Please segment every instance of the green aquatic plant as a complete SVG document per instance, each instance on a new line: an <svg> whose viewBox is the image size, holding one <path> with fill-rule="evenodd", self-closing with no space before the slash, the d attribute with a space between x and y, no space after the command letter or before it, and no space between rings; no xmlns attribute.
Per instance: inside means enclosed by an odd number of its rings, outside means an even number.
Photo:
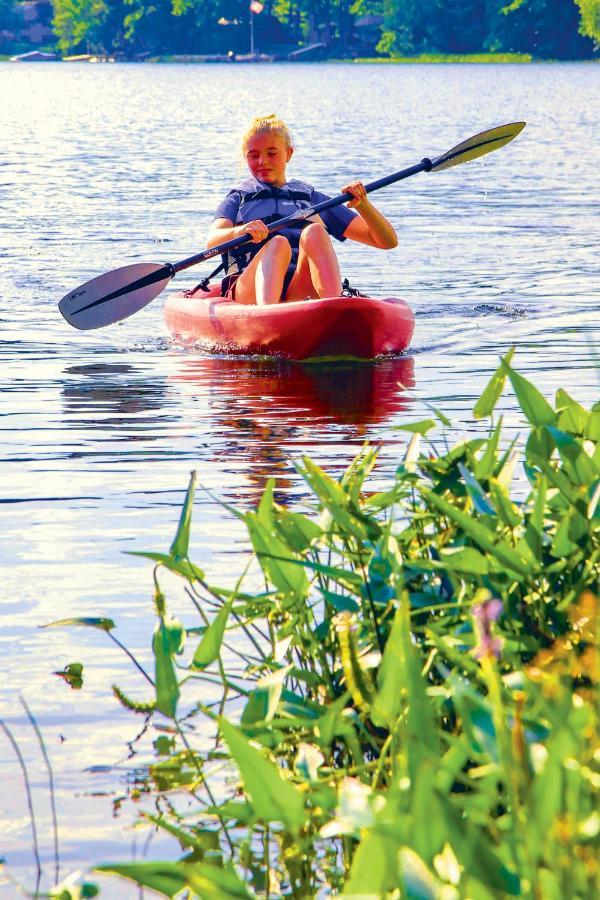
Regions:
<svg viewBox="0 0 600 900"><path fill-rule="evenodd" d="M153 676L134 660L147 688L137 700L113 690L124 707L158 719L157 757L135 795L153 799L153 813L141 813L148 826L171 834L182 846L179 860L106 864L98 867L170 897L302 897L337 896L431 898L589 898L596 897L599 787L597 602L600 573L600 402L588 411L561 389L553 406L513 368L508 354L475 405L475 418L490 418L487 434L462 440L441 452L420 446L434 428L449 436L453 426L436 408L428 419L399 426L412 435L392 483L382 491L369 488L378 453L366 446L338 480L304 456L297 465L311 495L300 512L278 504L271 480L256 511L229 511L245 523L254 554L233 589L217 588L188 556L196 479L193 474L170 552L138 552L154 562ZM521 455L514 440L507 445L494 410L508 378L530 429ZM180 577L199 620L189 623L170 614L163 586L165 571ZM112 619L63 621L104 630L117 644Z"/></svg>

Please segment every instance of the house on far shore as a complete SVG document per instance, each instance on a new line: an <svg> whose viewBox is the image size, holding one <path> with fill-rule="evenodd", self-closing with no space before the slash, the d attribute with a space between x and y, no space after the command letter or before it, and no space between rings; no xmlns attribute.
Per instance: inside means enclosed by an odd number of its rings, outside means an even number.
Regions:
<svg viewBox="0 0 600 900"><path fill-rule="evenodd" d="M9 28L0 29L0 47L14 45L20 46L29 45L33 47L54 42L54 34L51 27L53 15L53 7L50 0L23 0L14 4L14 13Z"/></svg>

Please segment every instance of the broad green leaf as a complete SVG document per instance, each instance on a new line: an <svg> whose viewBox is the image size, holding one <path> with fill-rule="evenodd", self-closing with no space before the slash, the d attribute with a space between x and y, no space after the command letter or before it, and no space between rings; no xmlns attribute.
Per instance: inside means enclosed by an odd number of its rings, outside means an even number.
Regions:
<svg viewBox="0 0 600 900"><path fill-rule="evenodd" d="M529 519L529 524L542 536L544 532L544 523L548 485L547 478L543 475L539 475L534 489L533 500L533 507Z"/></svg>
<svg viewBox="0 0 600 900"><path fill-rule="evenodd" d="M261 522L271 531L274 526L273 512L274 510L274 500L273 496L275 484L275 478L269 477L266 483L261 499L257 508L256 513Z"/></svg>
<svg viewBox="0 0 600 900"><path fill-rule="evenodd" d="M557 428L550 426L546 428L556 445L566 472L574 483L580 485L587 485L597 479L600 472L598 467L583 449L582 442L571 435Z"/></svg>
<svg viewBox="0 0 600 900"><path fill-rule="evenodd" d="M188 885L185 862L141 862L106 864L95 867L95 871L110 874L118 875L132 881L142 887L147 887L166 897L171 898Z"/></svg>
<svg viewBox="0 0 600 900"><path fill-rule="evenodd" d="M404 423L400 425L393 426L394 430L405 431L422 435L426 434L431 430L436 427L437 423L434 419L424 419L416 422Z"/></svg>
<svg viewBox="0 0 600 900"><path fill-rule="evenodd" d="M447 804L445 810L451 832L451 845L464 870L483 885L491 890L493 894L468 892L465 896L475 899L494 900L498 897L513 896L521 896L520 880L518 875L506 868L506 864L501 858L502 848L496 853L477 820L473 822L452 804Z"/></svg>
<svg viewBox="0 0 600 900"><path fill-rule="evenodd" d="M389 490L373 493L364 500L364 508L375 511L387 509L392 506L407 495L407 488L406 484L396 484Z"/></svg>
<svg viewBox="0 0 600 900"><path fill-rule="evenodd" d="M366 540L369 536L369 528L379 531L379 527L377 523L361 513L352 501L351 497L345 492L341 484L328 475L308 457L303 456L303 466L298 468L300 473L331 515L337 528L350 534L359 540Z"/></svg>
<svg viewBox="0 0 600 900"><path fill-rule="evenodd" d="M155 660L155 672L156 706L161 713L171 718L175 717L179 693L179 686L172 657L182 650L185 632L180 622L176 619L169 617L161 617L155 629L152 644Z"/></svg>
<svg viewBox="0 0 600 900"><path fill-rule="evenodd" d="M349 728L352 729L351 720L344 714L350 699L349 691L325 707L319 719L317 729L317 735L320 745L325 747L329 747L336 736L346 733Z"/></svg>
<svg viewBox="0 0 600 900"><path fill-rule="evenodd" d="M127 551L127 555L143 557L158 562L171 571L182 576L190 581L199 580L204 580L204 571L186 559L182 558L175 558L171 555L157 552L145 551Z"/></svg>
<svg viewBox="0 0 600 900"><path fill-rule="evenodd" d="M540 459L538 462L538 466L544 476L546 477L549 487L558 489L563 499L563 507L572 506L574 507L579 499L577 490L563 471L557 469L547 462Z"/></svg>
<svg viewBox="0 0 600 900"><path fill-rule="evenodd" d="M321 594L330 606L331 606L338 612L347 612L356 613L360 611L360 607L356 600L346 595L337 594L321 588Z"/></svg>
<svg viewBox="0 0 600 900"><path fill-rule="evenodd" d="M352 614L344 613L335 617L335 626L339 647L339 655L342 666L345 682L351 693L355 704L363 712L368 713L373 691L372 680L367 668L364 664L359 648L355 624Z"/></svg>
<svg viewBox="0 0 600 900"><path fill-rule="evenodd" d="M575 542L580 542L589 535L589 524L586 518L580 513L578 509L574 509L570 511L569 520L569 538Z"/></svg>
<svg viewBox="0 0 600 900"><path fill-rule="evenodd" d="M495 479L508 494L511 489L517 464L519 460L519 454L514 451L510 451L505 457L498 469L495 475Z"/></svg>
<svg viewBox="0 0 600 900"><path fill-rule="evenodd" d="M405 669L402 613L400 607L396 613L385 647L378 675L378 689L371 710L371 717L375 725L392 730L402 710L406 707L408 702L406 694L408 685L405 680Z"/></svg>
<svg viewBox="0 0 600 900"><path fill-rule="evenodd" d="M235 597L235 593L229 599L215 617L206 630L199 645L196 650L190 667L193 669L204 669L215 661L219 656L227 623Z"/></svg>
<svg viewBox="0 0 600 900"><path fill-rule="evenodd" d="M233 820L237 823L247 825L254 825L256 821L256 815L249 802L242 802L233 800L229 800L217 806L208 806L206 809L207 814L215 815L222 819L228 819Z"/></svg>
<svg viewBox="0 0 600 900"><path fill-rule="evenodd" d="M375 724L385 726L389 731L395 727L400 713L407 709L409 713L403 719L401 729L411 770L415 771L421 761L431 755L437 758L439 754L439 746L432 708L421 672L421 663L411 637L408 595L405 594L395 615L391 631L386 644L378 676L378 690L371 709L371 715Z"/></svg>
<svg viewBox="0 0 600 900"><path fill-rule="evenodd" d="M188 555L189 541L192 511L196 484L196 472L192 471L176 534L170 549L170 555L176 560L185 559Z"/></svg>
<svg viewBox="0 0 600 900"><path fill-rule="evenodd" d="M500 435L503 421L502 417L500 417L486 443L484 452L481 457L476 463L474 470L475 477L478 479L487 478L493 473L496 462Z"/></svg>
<svg viewBox="0 0 600 900"><path fill-rule="evenodd" d="M322 712L322 706L307 699L285 688L282 690L279 711L290 716L296 716L306 720L307 719L317 720Z"/></svg>
<svg viewBox="0 0 600 900"><path fill-rule="evenodd" d="M189 884L198 897L204 900L242 900L248 900L257 896L241 880L232 865L228 865L224 868L206 863L196 863L187 866L187 872Z"/></svg>
<svg viewBox="0 0 600 900"><path fill-rule="evenodd" d="M147 887L167 897L171 898L187 887L195 891L204 900L228 900L228 898L242 898L246 900L255 896L241 881L232 867L222 868L207 863L182 861L176 862L139 862L116 864L107 864L96 867L95 871L118 875L132 881L141 887Z"/></svg>
<svg viewBox="0 0 600 900"><path fill-rule="evenodd" d="M256 688L251 692L241 717L241 724L246 728L261 724L270 722L273 718L277 709L281 696L285 679L289 674L293 666L289 665L263 676L258 680Z"/></svg>
<svg viewBox="0 0 600 900"><path fill-rule="evenodd" d="M411 843L414 850L424 859L431 859L441 851L449 835L449 830L445 812L445 798L441 796L436 788L436 781L439 770L439 757L434 757L430 755L421 762L416 770L414 780L411 785ZM423 815L423 810L427 810L427 815Z"/></svg>
<svg viewBox="0 0 600 900"><path fill-rule="evenodd" d="M570 555L578 549L577 542L588 534L589 528L588 521L579 513L577 509L571 508L561 521L555 535L551 548L551 554L559 559Z"/></svg>
<svg viewBox="0 0 600 900"><path fill-rule="evenodd" d="M536 387L504 362L504 368L509 377L524 415L533 426L553 425L556 421L556 413Z"/></svg>
<svg viewBox="0 0 600 900"><path fill-rule="evenodd" d="M398 845L396 839L368 830L355 851L349 875L345 883L342 897L357 900L373 900L387 896L389 891L397 887L398 883Z"/></svg>
<svg viewBox="0 0 600 900"><path fill-rule="evenodd" d="M509 364L514 354L514 347L509 352L502 360L500 365L481 395L474 408L473 415L476 420L491 415L503 391L505 383L506 375L505 365Z"/></svg>
<svg viewBox="0 0 600 900"><path fill-rule="evenodd" d="M493 720L492 713L482 700L480 704L476 705L466 701L467 710L464 721L465 729L469 731L472 737L474 752L485 753L495 762L499 762L498 747L498 741ZM465 703L460 707L465 710Z"/></svg>
<svg viewBox="0 0 600 900"><path fill-rule="evenodd" d="M51 627L74 626L79 626L90 627L109 632L116 627L112 619L107 618L85 617L77 617L73 618L69 618L48 623L40 627L46 628Z"/></svg>
<svg viewBox="0 0 600 900"><path fill-rule="evenodd" d="M576 401L563 389L558 389L556 396L556 408L558 412L557 428L580 435L584 434L590 417L590 413Z"/></svg>
<svg viewBox="0 0 600 900"><path fill-rule="evenodd" d="M526 458L528 462L533 463L539 466L542 463L547 463L550 459L555 449L555 445L549 432L544 428L533 427L530 432L526 444Z"/></svg>
<svg viewBox="0 0 600 900"><path fill-rule="evenodd" d="M267 822L282 822L292 833L297 834L305 822L304 798L292 783L283 778L277 766L272 763L251 745L238 728L221 718L219 722L221 732L238 767L245 787L257 817Z"/></svg>
<svg viewBox="0 0 600 900"><path fill-rule="evenodd" d="M487 558L477 550L471 547L453 547L451 548L445 548L440 551L441 558L446 565L447 569L474 575L485 575L489 573L489 564Z"/></svg>
<svg viewBox="0 0 600 900"><path fill-rule="evenodd" d="M585 438L596 442L600 441L600 408L590 414L585 430Z"/></svg>
<svg viewBox="0 0 600 900"><path fill-rule="evenodd" d="M422 494L429 504L435 507L447 517L455 522L483 549L494 555L500 562L517 574L527 577L533 574L534 569L530 563L522 558L510 544L503 540L495 537L491 532L472 517L457 508L452 504L429 489L423 488Z"/></svg>
<svg viewBox="0 0 600 900"><path fill-rule="evenodd" d="M341 479L341 486L355 504L359 502L360 494L365 480L372 470L376 462L378 455L378 449L365 446L350 464Z"/></svg>
<svg viewBox="0 0 600 900"><path fill-rule="evenodd" d="M492 498L499 517L509 528L513 529L522 522L522 515L518 508L512 501L508 492L500 482L493 478L489 479L489 491Z"/></svg>
<svg viewBox="0 0 600 900"><path fill-rule="evenodd" d="M309 583L303 568L291 557L289 548L275 533L268 530L255 513L247 513L245 519L254 550L267 579L280 591L285 594L290 594L298 599L302 599L308 591Z"/></svg>
<svg viewBox="0 0 600 900"><path fill-rule="evenodd" d="M318 524L301 513L291 512L284 508L277 507L275 511L275 527L278 533L293 551L300 553L304 552L313 542L321 537L323 531Z"/></svg>
<svg viewBox="0 0 600 900"><path fill-rule="evenodd" d="M363 766L364 760L362 748L358 738L357 731L359 729L358 716L354 708L345 706L350 700L350 695L348 691L326 708L326 712L321 716L315 730L315 735L320 746L329 748L334 738L338 738L344 741L352 756L355 765Z"/></svg>

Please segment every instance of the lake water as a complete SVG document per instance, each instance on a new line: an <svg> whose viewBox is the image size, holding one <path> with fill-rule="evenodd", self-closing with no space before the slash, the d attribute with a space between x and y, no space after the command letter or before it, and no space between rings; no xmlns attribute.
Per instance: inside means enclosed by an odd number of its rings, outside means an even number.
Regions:
<svg viewBox="0 0 600 900"><path fill-rule="evenodd" d="M292 462L305 452L337 474L366 439L382 444L377 481L390 479L406 441L393 425L422 416L428 400L451 416L458 436L473 429L469 414L500 354L516 345L515 365L549 396L562 385L584 404L599 399L599 151L600 68L593 64L454 66L297 65L245 66L0 64L0 241L2 599L0 714L18 740L28 765L46 874L52 873L52 841L46 775L39 749L17 699L23 694L40 724L54 767L60 828L61 872L141 852L175 854L174 846L133 836L134 805L128 802L114 819L111 802L123 794L133 766L150 757L153 734L140 741L138 757L127 759L138 723L116 705L109 688L114 681L139 698L146 689L125 659L99 632L80 629L39 630L44 623L74 615L107 615L118 621L118 636L150 666L151 568L122 551L169 548L191 468L215 496L246 509L257 501L268 475L277 475L280 495L293 503L303 492ZM288 121L298 141L290 173L334 194L351 178L374 179L440 153L486 127L524 119L529 126L513 144L468 166L406 181L373 197L399 230L400 246L387 254L347 242L338 246L344 272L363 292L407 298L416 312L418 326L407 358L370 365L323 368L207 357L172 344L163 325L160 299L125 323L98 332L76 333L60 318L55 303L69 290L98 273L136 261L178 261L203 248L212 210L242 172L236 137L253 114L272 112ZM0 732L0 854L31 888L35 877L28 814L18 766L6 737ZM191 556L208 570L214 583L229 583L242 567L236 552L246 543L237 523L207 492L198 492ZM73 691L53 673L74 660L85 663L83 691ZM524 428L510 390L501 404L510 434ZM173 609L194 625L193 609L178 594ZM207 268L179 275L178 287L193 285ZM112 881L107 897L138 896ZM14 896L14 886L0 887L1 898Z"/></svg>

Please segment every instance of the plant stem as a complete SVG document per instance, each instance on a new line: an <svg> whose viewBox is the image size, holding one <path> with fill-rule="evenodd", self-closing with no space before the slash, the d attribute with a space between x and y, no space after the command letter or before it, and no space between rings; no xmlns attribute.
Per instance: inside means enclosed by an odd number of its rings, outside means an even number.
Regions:
<svg viewBox="0 0 600 900"><path fill-rule="evenodd" d="M38 899L42 872L37 831L31 788L26 765L18 744L12 733L1 717L0 720L0 726L6 735L11 744L19 763L22 772L25 788L33 841L33 850L36 868L36 882L34 892L34 898Z"/></svg>
<svg viewBox="0 0 600 900"><path fill-rule="evenodd" d="M53 769L47 752L44 740L36 720L22 695L20 701L36 734L47 769L48 775L51 809L53 832L55 869L54 880L57 885L60 878L58 823L55 795Z"/></svg>
<svg viewBox="0 0 600 900"><path fill-rule="evenodd" d="M216 800L205 777L201 767L198 762L196 755L192 750L182 730L178 720L174 718L174 722L180 738L186 749L199 775L213 807L217 810L217 805ZM233 858L234 850L234 846L224 821L218 812L216 814L222 828Z"/></svg>
<svg viewBox="0 0 600 900"><path fill-rule="evenodd" d="M135 666L149 683L154 687L154 681L148 674L125 645L120 642L112 633L110 630L106 632L112 641L128 656Z"/></svg>

